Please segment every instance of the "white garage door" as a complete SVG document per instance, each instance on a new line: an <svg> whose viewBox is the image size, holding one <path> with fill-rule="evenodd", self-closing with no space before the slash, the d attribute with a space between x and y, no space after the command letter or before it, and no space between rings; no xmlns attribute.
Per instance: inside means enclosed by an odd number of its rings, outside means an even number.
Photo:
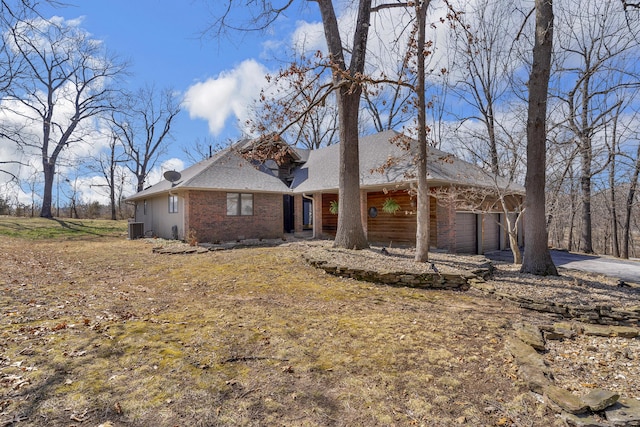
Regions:
<svg viewBox="0 0 640 427"><path fill-rule="evenodd" d="M500 217L500 214L485 214L483 222L483 246L482 244L483 253L499 250L500 248L500 227L498 222Z"/></svg>
<svg viewBox="0 0 640 427"><path fill-rule="evenodd" d="M468 213L456 212L456 253L471 253L475 254L477 250L476 215L472 213Z"/></svg>

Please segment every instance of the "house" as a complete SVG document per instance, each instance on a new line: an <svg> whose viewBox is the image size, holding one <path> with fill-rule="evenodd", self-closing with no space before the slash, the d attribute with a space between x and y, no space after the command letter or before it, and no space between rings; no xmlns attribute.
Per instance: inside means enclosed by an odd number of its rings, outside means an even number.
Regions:
<svg viewBox="0 0 640 427"><path fill-rule="evenodd" d="M278 238L287 233L312 230L314 238L329 238L335 235L338 215L331 213L331 204L338 201L339 146L335 145L311 151L289 146L277 137L266 137L249 141L242 141L179 173L171 172L167 179L128 198L136 204L135 222L144 224L144 233L161 237L183 239L194 237L200 242L211 242ZM487 202L464 200L477 197L481 190L492 194L499 188L510 190L509 202L515 210L522 200L523 188L498 178L491 177L483 170L442 151L428 148L428 181L432 193L430 199L430 240L433 247L453 252L479 253L506 248L507 240L500 224L504 222L503 214ZM411 148L416 143L393 130L360 138L360 164L362 219L369 241L387 244L415 244L416 223L415 200L410 191L413 181L412 174L415 169ZM391 199L397 210L391 213L381 209ZM478 190L470 192L460 192L461 188Z"/></svg>

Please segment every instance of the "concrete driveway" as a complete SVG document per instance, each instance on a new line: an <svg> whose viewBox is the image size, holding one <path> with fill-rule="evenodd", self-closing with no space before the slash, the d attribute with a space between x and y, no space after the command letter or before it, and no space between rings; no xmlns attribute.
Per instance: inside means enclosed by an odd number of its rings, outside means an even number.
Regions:
<svg viewBox="0 0 640 427"><path fill-rule="evenodd" d="M640 284L640 261L634 260L624 260L606 256L589 255L555 250L551 250L551 257L557 267L579 270L593 273L597 273L617 278L630 283ZM498 251L484 254L486 257L493 260L512 262L513 259L511 251Z"/></svg>

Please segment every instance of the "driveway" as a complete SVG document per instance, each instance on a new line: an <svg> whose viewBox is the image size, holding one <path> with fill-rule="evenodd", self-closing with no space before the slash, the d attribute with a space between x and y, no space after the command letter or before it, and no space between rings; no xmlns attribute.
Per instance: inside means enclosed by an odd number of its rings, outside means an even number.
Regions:
<svg viewBox="0 0 640 427"><path fill-rule="evenodd" d="M589 255L555 250L550 250L551 257L557 267L579 270L618 278L626 282L640 284L640 261L619 259L606 256ZM492 260L505 261L512 262L513 258L510 250L486 253L485 256Z"/></svg>

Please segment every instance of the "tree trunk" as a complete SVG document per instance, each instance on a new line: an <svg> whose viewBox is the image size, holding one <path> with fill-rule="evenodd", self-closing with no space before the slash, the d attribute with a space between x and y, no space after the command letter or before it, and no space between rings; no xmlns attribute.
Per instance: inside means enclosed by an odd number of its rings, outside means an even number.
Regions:
<svg viewBox="0 0 640 427"><path fill-rule="evenodd" d="M627 195L625 214L625 221L623 233L623 241L622 245L621 258L628 259L629 257L629 248L630 242L632 210L638 183L638 179L640 174L640 145L639 143L637 152L634 170Z"/></svg>
<svg viewBox="0 0 640 427"><path fill-rule="evenodd" d="M491 172L496 176L500 175L500 171L497 144L497 139L495 127L495 122L492 103L488 105L487 119L487 126L489 141L489 145L491 160Z"/></svg>
<svg viewBox="0 0 640 427"><path fill-rule="evenodd" d="M359 82L355 81L364 71L366 48L371 10L371 0L359 0L357 23L353 41L350 65L348 70L344 58L343 47L335 11L331 0L317 0L322 18L323 26L333 71L334 84L339 87L337 95L340 135L340 162L338 224L333 246L351 249L362 249L369 246L362 224L361 211L358 126L359 107L362 88Z"/></svg>
<svg viewBox="0 0 640 427"><path fill-rule="evenodd" d="M336 247L352 249L362 249L368 247L368 242L363 229L361 215L361 209L358 134L358 112L361 91L359 87L350 92L349 88L343 87L338 95L340 125L340 142L339 146L340 160L338 218L338 223L334 245Z"/></svg>
<svg viewBox="0 0 640 427"><path fill-rule="evenodd" d="M143 191L144 189L144 182L146 177L146 173L145 172L141 172L136 176L137 182L137 188L136 186L137 192Z"/></svg>
<svg viewBox="0 0 640 427"><path fill-rule="evenodd" d="M523 261L522 259L522 255L520 249L518 245L518 240L517 233L509 232L508 233L509 241L514 261L512 262L516 265L521 265Z"/></svg>
<svg viewBox="0 0 640 427"><path fill-rule="evenodd" d="M582 175L580 180L582 199L582 209L581 207L582 221L581 246L583 251L586 253L593 253L592 234L591 205L591 149L587 149L583 147L582 160Z"/></svg>
<svg viewBox="0 0 640 427"><path fill-rule="evenodd" d="M114 184L112 184L110 190L110 197L111 213L111 217L112 221L117 219L116 210L115 189ZM114 177L113 171L112 170L112 180Z"/></svg>
<svg viewBox="0 0 640 427"><path fill-rule="evenodd" d="M527 217L525 224L525 232L526 240L524 257L521 272L539 275L558 275L557 270L551 258L548 246L548 233L546 228L545 213L546 148L546 120L548 89L552 51L553 27L553 9L552 0L536 0L535 5L536 10L535 39L533 51L533 61L529 83L529 100L527 130L527 169L525 181L526 192L525 209Z"/></svg>
<svg viewBox="0 0 640 427"><path fill-rule="evenodd" d="M111 145L110 157L109 172L109 181L110 197L111 217L112 221L117 219L116 212L115 187L115 170L116 166L115 149L115 138Z"/></svg>
<svg viewBox="0 0 640 427"><path fill-rule="evenodd" d="M518 224L520 220L520 214L517 215L514 220L510 220L510 213L504 200L504 198L501 198L501 202L505 221L505 225L500 225L506 228L506 232L509 240L509 244L513 257L513 265L521 265L523 260L522 259L522 254L519 247L518 240Z"/></svg>
<svg viewBox="0 0 640 427"><path fill-rule="evenodd" d="M47 218L53 218L52 207L52 191L55 173L55 163L50 163L47 159L43 159L43 165L44 185L42 206L41 210L40 217Z"/></svg>
<svg viewBox="0 0 640 427"><path fill-rule="evenodd" d="M416 243L415 262L428 262L430 214L429 187L427 181L427 127L426 122L425 65L426 13L430 0L416 3L416 13L418 29L417 52L417 83L416 88L418 103L418 112L417 116L418 136L417 171L417 214Z"/></svg>
<svg viewBox="0 0 640 427"><path fill-rule="evenodd" d="M610 212L611 216L612 238L612 253L614 257L620 257L620 249L618 235L618 222L616 204L615 177L615 162L612 161L611 164L610 187L610 198L611 208Z"/></svg>
<svg viewBox="0 0 640 427"><path fill-rule="evenodd" d="M572 209L570 215L570 221L569 232L567 249L569 252L573 251L574 244L574 240L575 220L576 214L575 207L573 201L572 202Z"/></svg>

